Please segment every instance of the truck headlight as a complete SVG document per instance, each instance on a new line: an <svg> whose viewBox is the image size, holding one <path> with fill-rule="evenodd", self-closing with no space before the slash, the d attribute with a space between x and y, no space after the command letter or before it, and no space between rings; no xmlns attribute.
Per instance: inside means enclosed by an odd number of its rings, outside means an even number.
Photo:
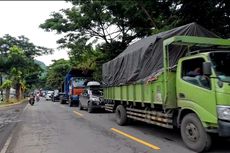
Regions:
<svg viewBox="0 0 230 153"><path fill-rule="evenodd" d="M217 106L217 110L218 116L219 119L226 120L230 121L230 106Z"/></svg>

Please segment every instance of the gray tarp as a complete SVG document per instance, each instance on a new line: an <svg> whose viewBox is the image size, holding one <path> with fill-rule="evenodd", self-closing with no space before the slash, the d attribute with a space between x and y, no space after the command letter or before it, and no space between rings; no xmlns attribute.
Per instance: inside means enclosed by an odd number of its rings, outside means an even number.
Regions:
<svg viewBox="0 0 230 153"><path fill-rule="evenodd" d="M165 32L164 32L142 39L131 45L115 58L107 63L103 64L102 72L103 78L103 83L107 86L111 86L118 85L127 84L135 82L138 82L156 74L158 72L163 68L163 41L168 38L180 35L195 36L214 37L218 37L218 36L197 24L195 23L191 23ZM180 58L186 54L186 49L178 46L171 46L169 49L169 59L170 67L174 66Z"/></svg>

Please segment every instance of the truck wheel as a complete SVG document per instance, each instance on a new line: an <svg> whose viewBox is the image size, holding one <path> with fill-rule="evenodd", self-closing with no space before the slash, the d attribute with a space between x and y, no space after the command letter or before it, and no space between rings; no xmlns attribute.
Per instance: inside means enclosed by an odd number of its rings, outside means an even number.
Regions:
<svg viewBox="0 0 230 153"><path fill-rule="evenodd" d="M126 111L123 105L119 105L119 107L118 105L115 112L116 116L116 120L117 124L122 126L126 124L127 120L127 116Z"/></svg>
<svg viewBox="0 0 230 153"><path fill-rule="evenodd" d="M79 103L79 110L83 110L83 107L80 101Z"/></svg>
<svg viewBox="0 0 230 153"><path fill-rule="evenodd" d="M181 135L184 142L187 147L196 152L200 152L207 151L211 146L211 138L209 134L207 133L206 132L201 122L198 118L196 114L192 113L190 113L183 118L181 125Z"/></svg>
<svg viewBox="0 0 230 153"><path fill-rule="evenodd" d="M78 99L75 104L76 104L76 107L78 107L80 102Z"/></svg>
<svg viewBox="0 0 230 153"><path fill-rule="evenodd" d="M89 102L88 105L88 112L91 113L93 112L92 104L93 106L92 102Z"/></svg>

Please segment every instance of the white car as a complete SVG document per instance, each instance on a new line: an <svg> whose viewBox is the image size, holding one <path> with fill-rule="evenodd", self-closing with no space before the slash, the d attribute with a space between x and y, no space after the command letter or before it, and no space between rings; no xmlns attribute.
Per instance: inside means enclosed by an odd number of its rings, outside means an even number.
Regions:
<svg viewBox="0 0 230 153"><path fill-rule="evenodd" d="M46 96L45 95L46 100L51 100L51 95L52 95L54 91L47 91Z"/></svg>

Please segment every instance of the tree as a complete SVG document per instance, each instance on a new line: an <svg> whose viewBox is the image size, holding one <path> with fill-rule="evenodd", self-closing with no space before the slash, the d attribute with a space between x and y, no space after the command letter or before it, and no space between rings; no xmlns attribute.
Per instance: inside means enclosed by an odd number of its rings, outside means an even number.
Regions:
<svg viewBox="0 0 230 153"><path fill-rule="evenodd" d="M153 25L149 23L149 19L146 19L146 17L139 17L139 14L137 10L141 7L137 1L134 6L133 3L122 1L117 2L109 1L73 1L74 6L70 9L63 10L60 12L56 12L51 14L51 18L46 20L45 22L39 26L47 31L55 30L58 33L68 33L65 37L59 40L60 48L65 47L70 49L69 54L71 63L75 65L79 68L86 69L93 69L97 72L95 74L98 79L101 72L101 67L102 63L111 59L118 55L122 51L123 51L132 40L138 37L142 37L151 34L151 29ZM98 44L96 49L93 49L92 44L95 44L97 42L102 42ZM128 20L127 15L132 16L132 20ZM147 13L142 11L141 14L143 16ZM132 12L132 15L129 14ZM128 25L133 24L130 26Z"/></svg>
<svg viewBox="0 0 230 153"><path fill-rule="evenodd" d="M61 48L64 47L70 49L70 56L80 56L89 52L84 52L79 44L85 43L85 46L98 44L96 51L103 53L103 62L111 60L123 51L131 42L144 37L177 27L188 23L195 22L207 28L225 38L230 38L230 0L205 0L201 1L197 0L192 1L188 0L128 0L124 1L112 0L72 0L73 7L68 9L63 9L58 12L52 13L50 18L40 25L41 28L47 31L55 31L58 33L65 33L66 35L61 39L57 41L59 43Z"/></svg>
<svg viewBox="0 0 230 153"><path fill-rule="evenodd" d="M30 42L28 38L24 36L20 36L16 38L17 37L13 37L8 34L7 34L0 38L0 54L2 55L6 55L11 47L16 46L20 47L24 53L26 57L30 58L34 58L35 56L39 56L45 54L49 54L53 52L53 50L45 47L39 46L37 46Z"/></svg>
<svg viewBox="0 0 230 153"><path fill-rule="evenodd" d="M9 102L10 93L10 89L12 85L12 81L10 80L5 80L4 82L0 87L0 89L5 89L6 93L6 102Z"/></svg>
<svg viewBox="0 0 230 153"><path fill-rule="evenodd" d="M64 9L59 12L55 12L51 14L51 18L47 20L39 26L47 31L55 30L58 33L67 33L67 35L62 39L58 41L63 47L67 47L79 39L83 37L89 40L102 40L107 45L113 45L109 47L115 46L122 51L133 39L140 38L151 35L152 31L155 33L160 31L169 29L192 22L196 22L201 25L208 28L214 32L216 32L226 37L230 34L229 28L230 14L230 5L228 0L205 0L201 1L197 0L192 1L186 0L154 0L150 1L140 0L128 0L124 1L104 0L99 1L97 0L87 0L83 1L79 0L72 1L73 7L69 9ZM121 51L117 51L118 54Z"/></svg>
<svg viewBox="0 0 230 153"><path fill-rule="evenodd" d="M21 98L21 94L22 90L20 89L22 89L24 77L23 77L25 73L30 67L28 64L29 59L28 58L25 54L22 49L16 46L14 46L10 48L9 51L7 58L8 62L8 66L9 64L10 66L9 72L10 71L8 76L12 82L13 86L16 90L16 98L19 99Z"/></svg>
<svg viewBox="0 0 230 153"><path fill-rule="evenodd" d="M213 32L224 38L230 38L230 1L228 0L201 0L203 1L195 0L192 1L188 0L172 0L172 2L171 2L174 6L173 11L172 9L174 16L174 22L170 21L171 25L173 22L173 26L176 26L186 24L192 22L196 22L201 25L207 28Z"/></svg>
<svg viewBox="0 0 230 153"><path fill-rule="evenodd" d="M52 49L50 49L43 47L37 46L30 42L29 39L23 36L16 38L9 35L6 35L1 38L0 39L0 70L1 74L3 74L7 75L9 79L13 80L13 85L16 89L16 96L18 99L21 97L22 93L25 89L25 87L32 88L33 84L37 84L38 85L41 74L43 71L40 66L36 63L35 62L34 57L43 54L47 54L52 52Z"/></svg>
<svg viewBox="0 0 230 153"><path fill-rule="evenodd" d="M103 53L97 47L94 49L91 44L87 44L86 46L86 39L81 39L73 45L72 48L71 52L69 52L69 56L71 65L72 65L77 68L84 70L94 70L97 65L97 63L102 57L103 59Z"/></svg>
<svg viewBox="0 0 230 153"><path fill-rule="evenodd" d="M70 9L63 10L60 12L56 12L51 14L51 18L46 20L45 22L39 26L47 31L55 30L58 33L68 33L64 38L59 40L58 43L61 44L61 47L66 47L72 49L75 44L81 39L83 38L87 40L95 42L100 41L102 42L101 48L106 55L107 60L113 58L127 47L127 46L133 39L151 34L151 30L152 26L146 17L142 17L146 14L144 13L139 13L137 8L138 2L133 3L122 1L114 1L116 2L110 1L73 1L74 6ZM132 16L132 20L128 20L127 15ZM134 18L136 19L134 23Z"/></svg>
<svg viewBox="0 0 230 153"><path fill-rule="evenodd" d="M60 88L65 76L69 70L70 70L71 66L68 60L61 59L59 60L55 60L53 61L54 63L48 67L47 78L46 84L46 88L53 89L60 89Z"/></svg>

